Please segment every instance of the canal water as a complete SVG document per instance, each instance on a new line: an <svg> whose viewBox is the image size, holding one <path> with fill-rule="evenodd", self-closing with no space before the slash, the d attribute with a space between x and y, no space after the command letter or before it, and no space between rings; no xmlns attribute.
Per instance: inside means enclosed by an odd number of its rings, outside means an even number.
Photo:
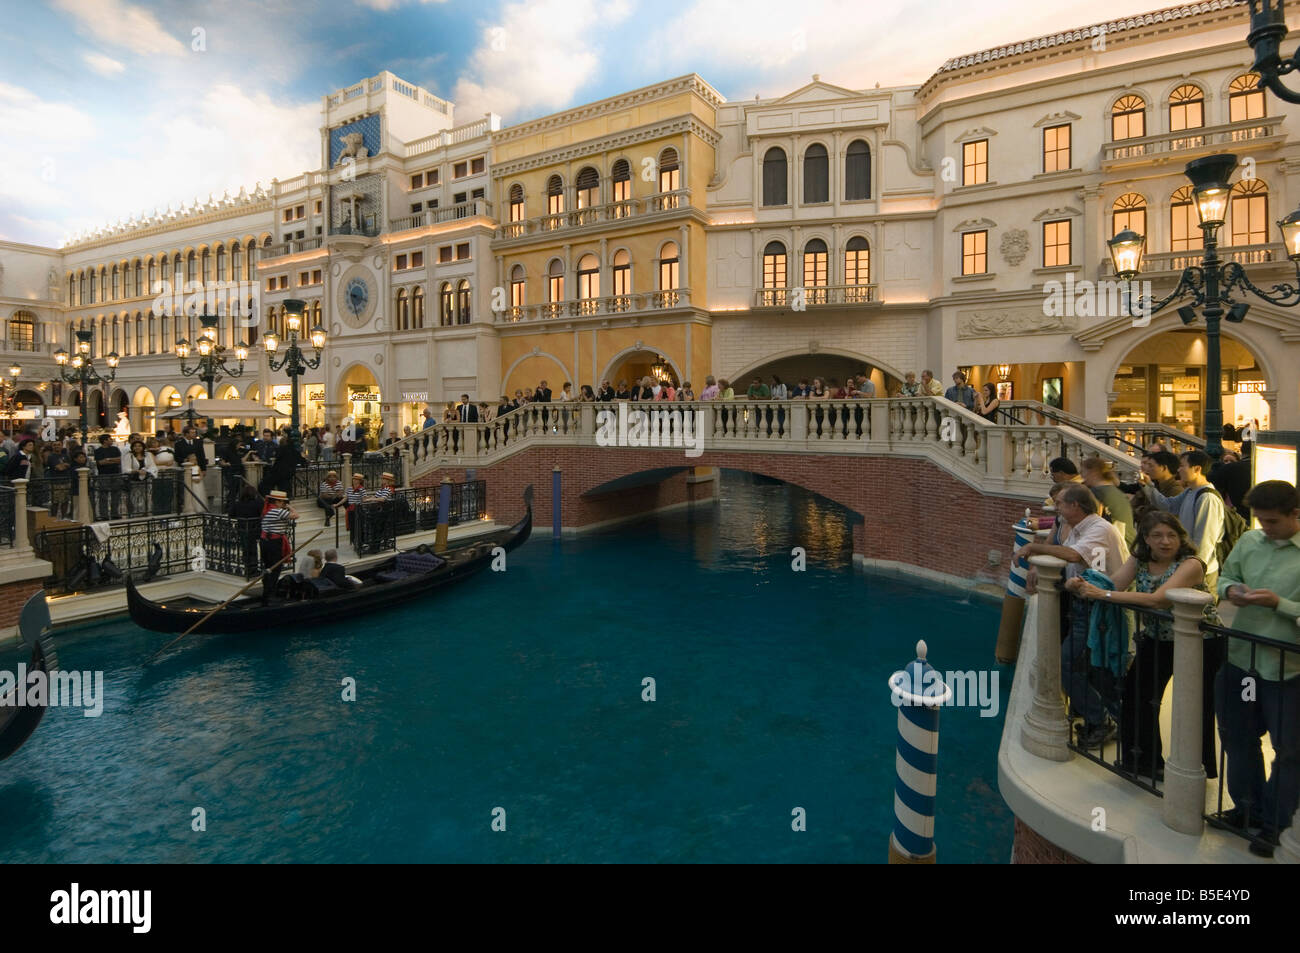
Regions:
<svg viewBox="0 0 1300 953"><path fill-rule="evenodd" d="M798 488L725 472L720 505L561 542L535 538L510 556L505 573L489 573L433 600L300 632L189 638L146 670L142 662L171 637L140 630L123 617L59 635L62 668L105 672L104 714L92 719L73 709L52 709L25 748L0 765L0 862L883 862L893 818L896 717L886 683L924 637L936 668L999 673L995 717L981 717L979 706L944 708L941 718L936 835L940 862L1008 862L1013 819L996 792L996 754L1011 672L993 663L997 606L942 589L853 572L850 513ZM502 521L516 516L507 501L492 501ZM344 679L355 679L355 701L343 701ZM795 547L806 551L806 569L796 571Z"/></svg>

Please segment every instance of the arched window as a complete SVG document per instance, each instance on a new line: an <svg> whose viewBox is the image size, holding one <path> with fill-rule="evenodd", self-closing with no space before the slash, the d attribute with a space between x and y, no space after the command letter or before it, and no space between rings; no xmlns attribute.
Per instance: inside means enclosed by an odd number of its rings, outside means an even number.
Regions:
<svg viewBox="0 0 1300 953"><path fill-rule="evenodd" d="M76 304L76 277L70 274L68 277L68 303L70 306Z"/></svg>
<svg viewBox="0 0 1300 953"><path fill-rule="evenodd" d="M680 196L672 194L681 188L680 179L680 164L677 150L671 147L663 149L660 154L658 162L658 175L659 209L677 209L680 205Z"/></svg>
<svg viewBox="0 0 1300 953"><path fill-rule="evenodd" d="M1170 208L1170 228L1171 244L1170 248L1171 252L1190 251L1201 249L1203 236L1194 204L1191 185L1179 188L1172 196Z"/></svg>
<svg viewBox="0 0 1300 953"><path fill-rule="evenodd" d="M226 273L226 253L223 245L219 245L216 250L215 261L216 272L215 279L219 281L228 280Z"/></svg>
<svg viewBox="0 0 1300 953"><path fill-rule="evenodd" d="M439 288L439 322L441 326L451 326L454 322L454 295L451 282L442 282Z"/></svg>
<svg viewBox="0 0 1300 953"><path fill-rule="evenodd" d="M509 208L508 221L513 226L507 233L512 236L523 235L523 224L525 217L524 191L521 184L513 184L509 191Z"/></svg>
<svg viewBox="0 0 1300 953"><path fill-rule="evenodd" d="M213 277L210 271L211 260L209 248L204 247L201 257L200 262L199 280L206 283Z"/></svg>
<svg viewBox="0 0 1300 953"><path fill-rule="evenodd" d="M98 274L92 269L90 277L90 292L89 301L91 304L96 303L97 298Z"/></svg>
<svg viewBox="0 0 1300 953"><path fill-rule="evenodd" d="M1112 107L1112 140L1117 141L1145 136L1145 102L1140 96L1129 94L1120 98Z"/></svg>
<svg viewBox="0 0 1300 953"><path fill-rule="evenodd" d="M16 311L9 321L8 336L10 350L27 351L35 350L35 332L36 326L35 315L26 311Z"/></svg>
<svg viewBox="0 0 1300 953"><path fill-rule="evenodd" d="M1169 99L1170 119L1170 132L1204 127L1204 92L1195 84L1184 84L1175 89Z"/></svg>
<svg viewBox="0 0 1300 953"><path fill-rule="evenodd" d="M526 279L524 267L520 264L516 264L511 268L510 289L510 307L509 318L516 321L523 316L523 309L526 303Z"/></svg>
<svg viewBox="0 0 1300 953"><path fill-rule="evenodd" d="M140 355L145 354L144 333L144 320L142 312L137 312L135 318L135 354Z"/></svg>
<svg viewBox="0 0 1300 953"><path fill-rule="evenodd" d="M398 330L406 330L409 326L409 316L407 292L404 288L399 288L396 297L397 326Z"/></svg>
<svg viewBox="0 0 1300 953"><path fill-rule="evenodd" d="M599 204L600 200L599 191L599 174L595 168L587 165L578 174L576 180L576 208L580 210L590 208Z"/></svg>
<svg viewBox="0 0 1300 953"><path fill-rule="evenodd" d="M117 300L120 294L119 277L119 268L116 263L111 270L111 300Z"/></svg>
<svg viewBox="0 0 1300 953"><path fill-rule="evenodd" d="M826 147L820 144L812 144L805 150L803 167L803 204L829 203L829 162Z"/></svg>
<svg viewBox="0 0 1300 953"><path fill-rule="evenodd" d="M243 267L243 252L241 248L240 243L237 241L232 244L231 258L232 256L232 280L239 281L244 280Z"/></svg>
<svg viewBox="0 0 1300 953"><path fill-rule="evenodd" d="M807 304L827 304L828 266L828 247L824 240L817 237L808 241L804 247L803 258L803 283L805 288Z"/></svg>
<svg viewBox="0 0 1300 953"><path fill-rule="evenodd" d="M846 303L863 303L871 300L870 293L870 254L868 241L862 236L851 237L845 247L845 267Z"/></svg>
<svg viewBox="0 0 1300 953"><path fill-rule="evenodd" d="M198 259L195 252L192 250L187 254L186 262L185 279L187 283L198 281L197 275Z"/></svg>
<svg viewBox="0 0 1300 953"><path fill-rule="evenodd" d="M1251 121L1264 118L1266 111L1266 102L1263 90L1258 88L1259 74L1253 72L1244 74L1233 79L1229 86L1229 120L1233 123Z"/></svg>
<svg viewBox="0 0 1300 953"><path fill-rule="evenodd" d="M785 304L787 292L787 258L785 245L778 241L771 241L764 247L762 264L763 268L762 289L760 303L765 305Z"/></svg>
<svg viewBox="0 0 1300 953"><path fill-rule="evenodd" d="M554 259L549 263L547 275L547 303L544 314L549 318L558 315L561 311L565 295L564 278L564 263L558 259Z"/></svg>
<svg viewBox="0 0 1300 953"><path fill-rule="evenodd" d="M152 295L158 293L155 288L157 281L157 263L151 258L148 264L148 285L146 293Z"/></svg>
<svg viewBox="0 0 1300 953"><path fill-rule="evenodd" d="M782 206L788 204L787 183L787 164L785 151L778 147L772 147L766 153L763 160L763 183L762 202L763 206Z"/></svg>
<svg viewBox="0 0 1300 953"><path fill-rule="evenodd" d="M134 292L136 296L145 296L151 293L151 290L143 285L143 266L141 261L137 259L134 266L135 277L134 280Z"/></svg>
<svg viewBox="0 0 1300 953"><path fill-rule="evenodd" d="M1112 206L1112 227L1111 236L1116 235L1128 228L1139 235L1146 236L1146 223L1147 209L1144 197L1136 193L1126 193L1118 198Z"/></svg>
<svg viewBox="0 0 1300 953"><path fill-rule="evenodd" d="M559 175L552 175L548 180L546 193L547 197L547 215L552 216L561 215L564 211L564 196L563 181ZM560 222L553 220L547 227L554 228L559 227Z"/></svg>
<svg viewBox="0 0 1300 953"><path fill-rule="evenodd" d="M676 242L668 241L660 249L658 265L658 287L659 293L655 298L655 304L660 307L676 307L680 298L678 292L680 288L680 250Z"/></svg>
<svg viewBox="0 0 1300 953"><path fill-rule="evenodd" d="M1231 245L1259 245L1268 243L1268 187L1261 179L1241 180L1233 187L1231 195Z"/></svg>
<svg viewBox="0 0 1300 953"><path fill-rule="evenodd" d="M89 302L88 293L88 278L84 269L79 275L79 280L80 290L78 300L78 305L84 305Z"/></svg>
<svg viewBox="0 0 1300 953"><path fill-rule="evenodd" d="M461 279L457 285L456 297L457 319L457 324L469 324L472 320L471 286L467 279Z"/></svg>
<svg viewBox="0 0 1300 953"><path fill-rule="evenodd" d="M151 312L148 318L148 345L150 354L158 353L157 327L156 316Z"/></svg>
<svg viewBox="0 0 1300 953"><path fill-rule="evenodd" d="M577 266L578 296L578 314L593 314L597 312L600 295L600 284L599 263L597 257L593 254L586 254L581 257Z"/></svg>
<svg viewBox="0 0 1300 953"><path fill-rule="evenodd" d="M412 306L411 327L417 329L422 329L424 325L424 294L422 285L418 285L413 289L412 296Z"/></svg>
<svg viewBox="0 0 1300 953"><path fill-rule="evenodd" d="M614 310L629 310L631 305L630 297L632 290L630 255L626 249L620 249L614 255L612 265L612 293L616 299L613 305Z"/></svg>
<svg viewBox="0 0 1300 953"><path fill-rule="evenodd" d="M613 164L611 172L612 190L611 200L615 203L630 203L631 197L631 180L630 165L626 159L619 159ZM617 218L626 217L631 214L630 204L619 204L613 211L613 217Z"/></svg>
<svg viewBox="0 0 1300 953"><path fill-rule="evenodd" d="M870 147L864 140L854 140L846 149L845 170L845 200L862 200L869 199L871 194L870 181Z"/></svg>

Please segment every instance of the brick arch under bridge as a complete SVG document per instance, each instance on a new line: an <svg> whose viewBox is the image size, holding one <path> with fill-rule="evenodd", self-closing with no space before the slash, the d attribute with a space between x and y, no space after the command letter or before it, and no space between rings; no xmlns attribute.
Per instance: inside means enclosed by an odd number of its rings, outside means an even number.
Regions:
<svg viewBox="0 0 1300 953"><path fill-rule="evenodd" d="M554 467L561 471L561 523L564 531L596 528L671 507L712 504L718 481L707 477L712 468L744 471L794 484L842 505L856 515L853 544L854 557L887 564L899 564L969 580L989 566L989 550L997 550L1001 558L993 572L1001 577L1010 558L1011 524L1024 515L1025 499L984 494L925 459L835 454L769 454L739 451L710 451L689 459L678 449L540 446L528 448L492 465L476 468L474 476L486 482L489 516L505 525L522 515L522 489L531 482L535 488L534 533L548 535L553 526L552 485ZM431 486L448 476L454 483L466 479L467 468L449 466L426 472L414 481L417 486Z"/></svg>

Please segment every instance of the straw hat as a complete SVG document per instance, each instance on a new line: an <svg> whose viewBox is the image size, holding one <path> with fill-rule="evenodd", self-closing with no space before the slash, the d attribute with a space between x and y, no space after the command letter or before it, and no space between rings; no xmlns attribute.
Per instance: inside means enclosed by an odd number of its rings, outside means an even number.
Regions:
<svg viewBox="0 0 1300 953"><path fill-rule="evenodd" d="M288 496L284 491L278 490L272 490L269 495L269 498L278 501L288 501Z"/></svg>
<svg viewBox="0 0 1300 953"><path fill-rule="evenodd" d="M383 472L381 475L382 479L390 481L396 482L396 477L390 472Z"/></svg>

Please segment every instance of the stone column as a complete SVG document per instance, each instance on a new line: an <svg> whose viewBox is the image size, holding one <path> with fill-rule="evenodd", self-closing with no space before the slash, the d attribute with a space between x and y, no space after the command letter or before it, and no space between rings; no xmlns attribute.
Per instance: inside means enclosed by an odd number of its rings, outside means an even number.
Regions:
<svg viewBox="0 0 1300 953"><path fill-rule="evenodd" d="M29 537L27 505L27 479L20 478L12 481L15 492L15 524L14 547L15 551L22 553L31 551L31 541Z"/></svg>
<svg viewBox="0 0 1300 953"><path fill-rule="evenodd" d="M1162 804L1162 817L1166 826L1181 833L1199 835L1203 832L1206 776L1202 759L1203 671L1203 638L1199 627L1204 606L1214 600L1210 593L1192 589L1174 589L1167 594L1173 604L1174 659L1170 749L1165 758L1166 789Z"/></svg>
<svg viewBox="0 0 1300 953"><path fill-rule="evenodd" d="M88 524L94 521L94 515L90 499L88 483L90 472L89 467L79 467L77 471L77 494L75 520L83 524Z"/></svg>
<svg viewBox="0 0 1300 953"><path fill-rule="evenodd" d="M1035 694L1021 730L1021 742L1027 751L1045 759L1064 762L1071 757L1068 745L1069 727L1062 698L1060 675L1060 595L1057 587L1066 561L1053 556L1040 555L1029 558L1038 572L1037 633L1034 666Z"/></svg>
<svg viewBox="0 0 1300 953"><path fill-rule="evenodd" d="M408 445L403 448L400 453L400 470L398 474L401 487L410 487L413 476L413 462L411 449Z"/></svg>
<svg viewBox="0 0 1300 953"><path fill-rule="evenodd" d="M256 488L261 485L262 472L264 464L259 460L257 461L250 461L245 463L245 471L244 476L245 480Z"/></svg>

